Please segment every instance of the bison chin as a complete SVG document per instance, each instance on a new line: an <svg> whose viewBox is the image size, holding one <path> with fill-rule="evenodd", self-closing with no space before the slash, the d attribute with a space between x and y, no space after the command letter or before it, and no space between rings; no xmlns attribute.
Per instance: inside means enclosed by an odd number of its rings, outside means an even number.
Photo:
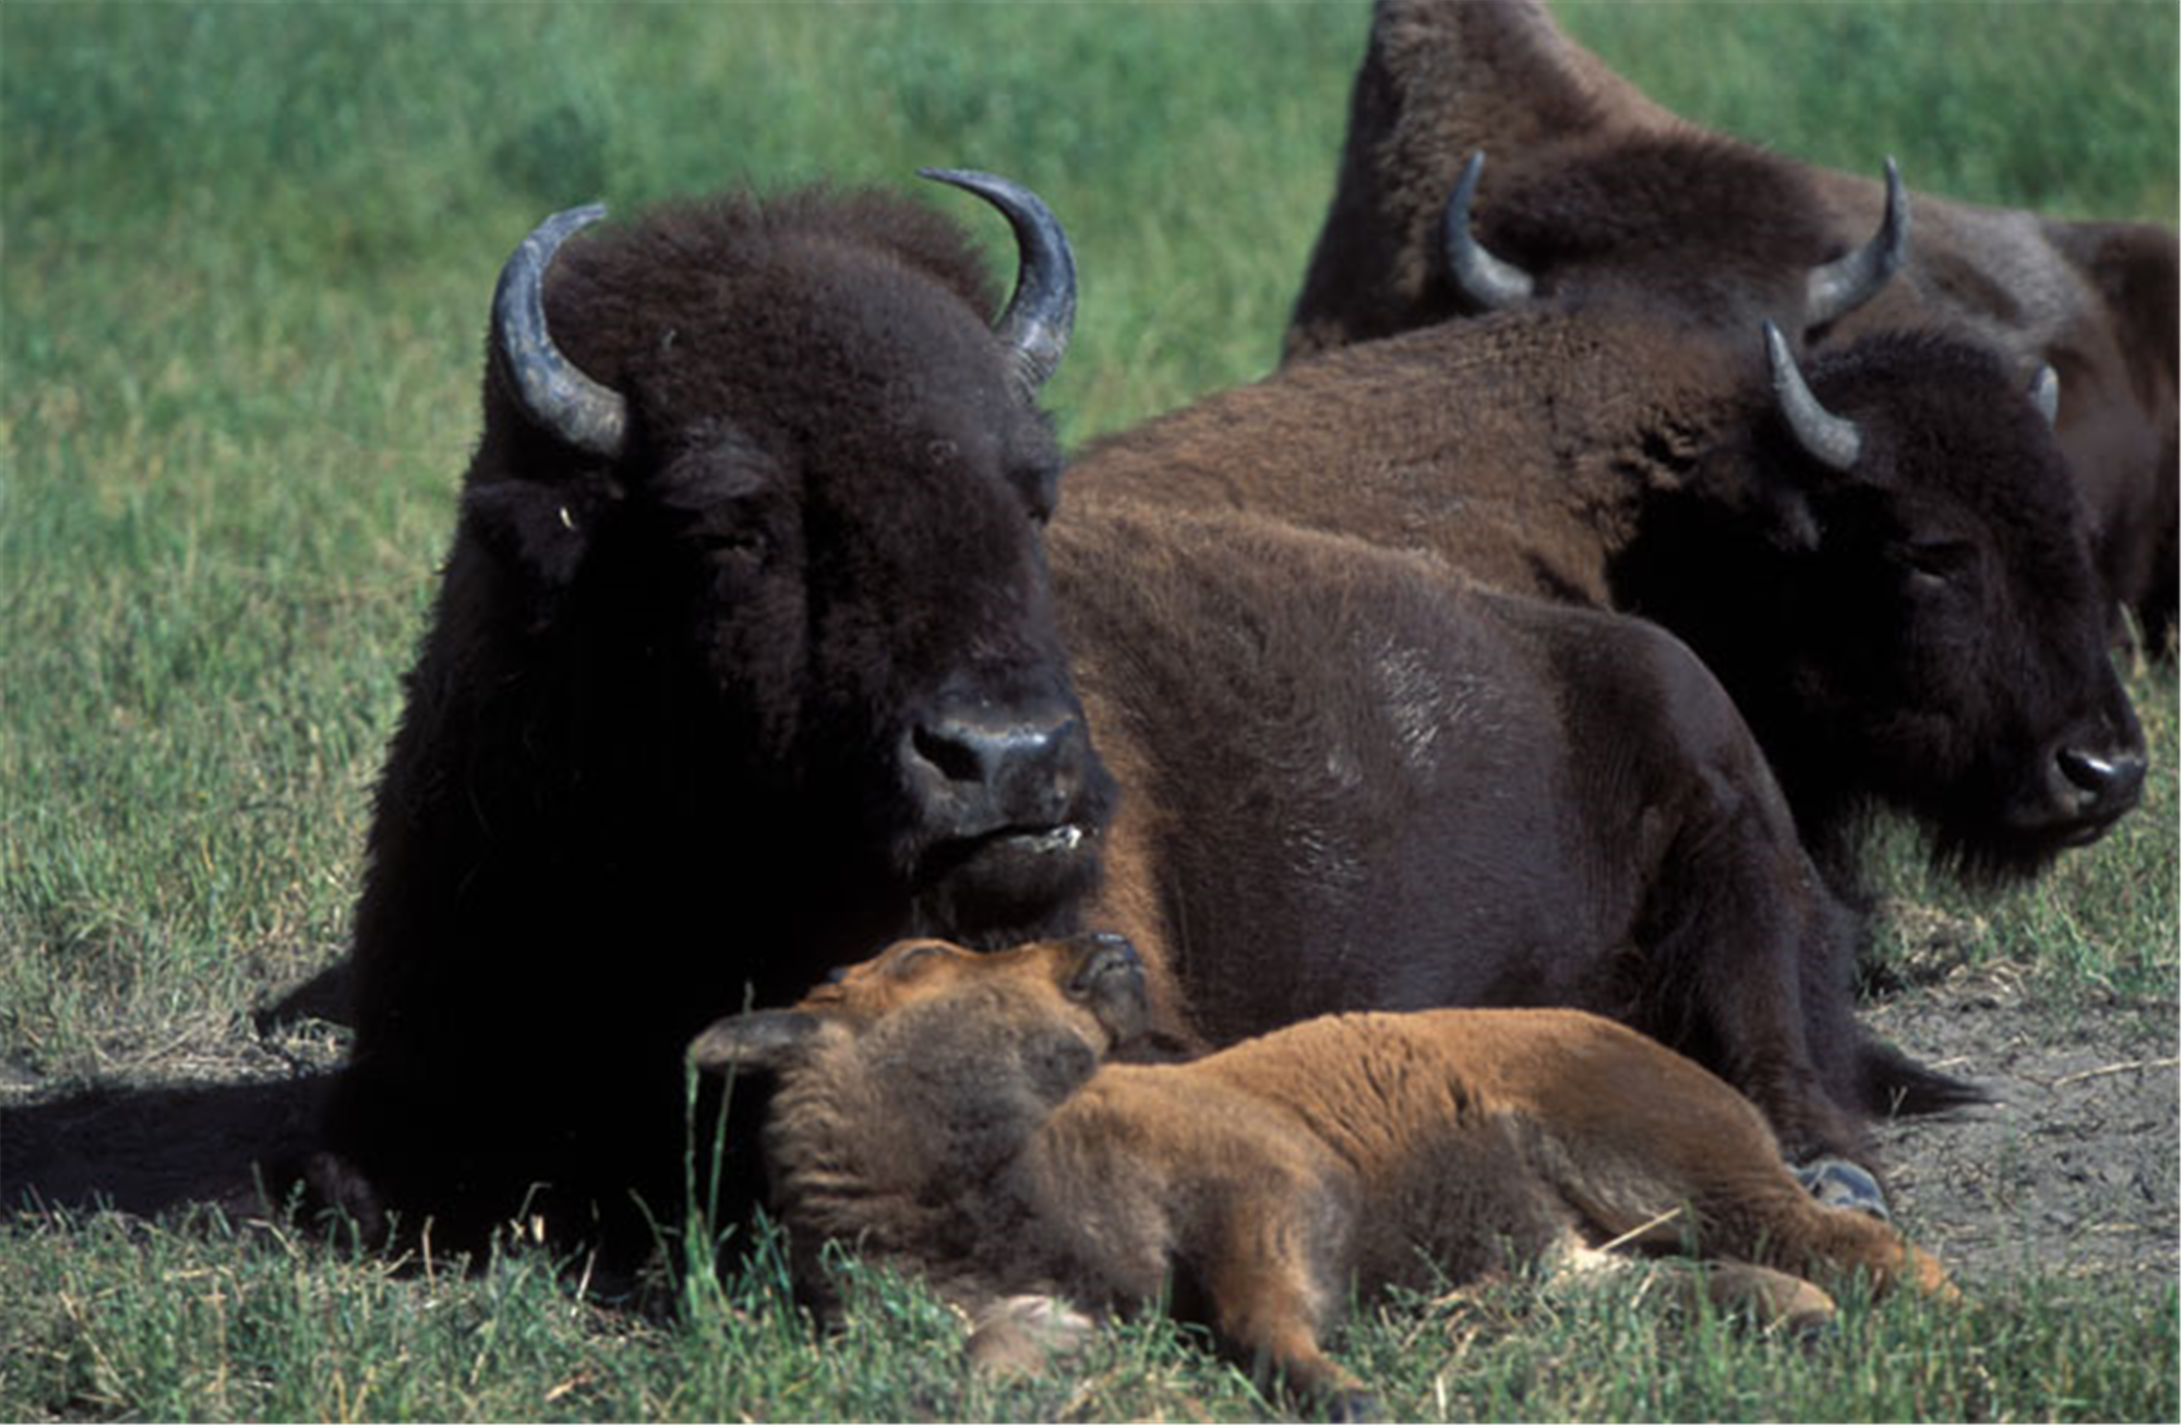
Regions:
<svg viewBox="0 0 2181 1425"><path fill-rule="evenodd" d="M2136 803L2141 773L2127 789L2075 810L2059 811L2040 798L2033 807L2009 806L1999 817L1949 818L1935 829L1933 858L1968 883L1996 887L2029 879L2041 874L2063 852L2100 841Z"/></svg>
<svg viewBox="0 0 2181 1425"><path fill-rule="evenodd" d="M981 949L1063 933L1074 928L1078 908L1099 883L1103 819L1065 822L1054 827L1010 829L974 839L941 843L919 857L912 888L914 933L946 936Z"/></svg>

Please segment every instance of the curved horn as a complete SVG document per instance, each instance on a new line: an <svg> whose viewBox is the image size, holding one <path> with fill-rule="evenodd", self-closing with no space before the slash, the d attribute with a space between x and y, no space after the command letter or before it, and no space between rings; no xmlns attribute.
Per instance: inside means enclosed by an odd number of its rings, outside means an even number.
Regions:
<svg viewBox="0 0 2181 1425"><path fill-rule="evenodd" d="M1019 269L1014 293L993 327L998 337L1014 352L1026 400L1056 371L1072 335L1076 303L1076 274L1072 251L1062 226L1042 200L1030 190L1002 177L976 171L927 167L917 170L921 176L961 188L987 200L1007 218L1018 243Z"/></svg>
<svg viewBox="0 0 2181 1425"><path fill-rule="evenodd" d="M1893 157L1885 161L1885 206L1878 231L1863 246L1830 263L1814 267L1807 276L1805 322L1809 326L1821 326L1849 313L1875 296L1906 260L1910 221L1907 195Z"/></svg>
<svg viewBox="0 0 2181 1425"><path fill-rule="evenodd" d="M1534 289L1533 279L1523 270L1495 256L1476 240L1470 229L1470 209L1485 157L1482 149L1472 153L1460 175L1445 208L1442 221L1443 257L1459 291L1469 302L1487 311L1503 310L1529 299Z"/></svg>
<svg viewBox="0 0 2181 1425"><path fill-rule="evenodd" d="M2034 377L2028 391L2029 399L2049 427L2056 424L2060 395L2060 380L2054 367L2048 363L2042 365Z"/></svg>
<svg viewBox="0 0 2181 1425"><path fill-rule="evenodd" d="M1862 435L1855 423L1826 411L1807 386L1778 327L1768 319L1762 325L1772 384L1778 406L1801 447L1816 460L1834 471L1847 472L1855 465L1861 451Z"/></svg>
<svg viewBox="0 0 2181 1425"><path fill-rule="evenodd" d="M627 402L621 395L584 374L555 345L546 326L543 296L544 277L562 243L573 233L605 216L604 205L593 204L552 214L522 241L502 270L493 299L492 350L512 395L529 420L572 447L609 460L619 457L626 445Z"/></svg>

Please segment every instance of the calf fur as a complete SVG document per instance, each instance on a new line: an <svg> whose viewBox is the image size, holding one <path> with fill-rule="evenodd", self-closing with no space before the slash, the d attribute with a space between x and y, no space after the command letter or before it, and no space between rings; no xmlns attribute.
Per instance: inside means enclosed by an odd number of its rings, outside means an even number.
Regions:
<svg viewBox="0 0 2181 1425"><path fill-rule="evenodd" d="M977 955L940 941L904 941L784 1010L757 1011L714 1024L690 1048L699 1067L778 1074L764 1139L775 1206L789 1229L801 1280L822 1292L815 1252L826 1239L855 1244L868 1258L921 1273L975 1317L1019 1319L1022 1296L1056 1294L1101 1310L1169 1299L1178 1314L1207 1321L1228 1351L1346 1414L1369 1408L1361 1382L1324 1354L1320 1343L1353 1289L1471 1279L1536 1255L1679 1245L1734 1262L1761 1302L1800 1301L1806 1322L1831 1310L1818 1288L1778 1277L1867 1272L1874 1285L1952 1296L1939 1264L1871 1217L1818 1206L1782 1164L1777 1142L1748 1101L1696 1064L1612 1022L1581 1012L1456 1010L1318 1017L1183 1064L1109 1062L1138 1044L1149 1020L1140 961L1122 937L1090 934Z"/></svg>

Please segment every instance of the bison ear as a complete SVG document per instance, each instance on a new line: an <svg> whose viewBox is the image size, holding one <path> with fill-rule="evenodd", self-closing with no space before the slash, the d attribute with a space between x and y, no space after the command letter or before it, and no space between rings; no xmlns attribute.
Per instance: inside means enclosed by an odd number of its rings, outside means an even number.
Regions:
<svg viewBox="0 0 2181 1425"><path fill-rule="evenodd" d="M824 1022L816 1015L794 1010L763 1010L720 1019L699 1034L688 1047L687 1058L694 1067L724 1075L739 1070L781 1071L799 1060L809 1050Z"/></svg>
<svg viewBox="0 0 2181 1425"><path fill-rule="evenodd" d="M608 513L618 490L517 480L499 480L472 484L463 499L466 518L480 539L499 559L518 568L545 591L558 591L572 582L592 543L596 528Z"/></svg>

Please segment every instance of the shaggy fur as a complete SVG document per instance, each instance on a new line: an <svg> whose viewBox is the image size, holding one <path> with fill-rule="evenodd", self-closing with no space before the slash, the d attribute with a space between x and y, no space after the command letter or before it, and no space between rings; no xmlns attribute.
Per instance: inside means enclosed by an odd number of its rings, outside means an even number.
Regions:
<svg viewBox="0 0 2181 1425"><path fill-rule="evenodd" d="M1937 831L1945 854L1984 876L2028 873L2132 806L2135 792L2082 806L2059 760L2071 748L2142 766L2142 732L2105 651L2104 610L2083 544L2081 508L2049 431L2007 369L1984 347L1926 334L1879 333L1812 359L1805 372L1821 403L1864 430L1862 459L1845 475L1811 461L1778 420L1757 332L1732 342L1611 305L1575 311L1548 306L1437 326L1328 353L1091 446L1071 467L1075 494L1116 493L1177 507L1249 510L1395 547L1424 549L1507 589L1646 615L1680 635L1721 679L1757 735L1813 849L1839 884L1851 884L1860 812L1875 801L1909 812Z"/></svg>
<svg viewBox="0 0 2181 1425"><path fill-rule="evenodd" d="M1805 165L1702 130L1660 108L1558 29L1537 0L1380 0L1354 89L1342 169L1286 335L1289 359L1438 322L1459 314L1439 257L1442 208L1471 152L1488 153L1476 231L1492 250L1534 273L1543 297L1626 295L1659 317L1741 331L1759 314L1797 331L1801 272L1861 241L1876 226L1883 192L1873 178ZM2177 593L2177 342L2181 246L2168 226L2058 220L1916 194L1908 263L1873 301L1813 336L1821 342L1909 326L1943 324L1966 330L2000 350L2021 382L2046 363L2061 375L2058 441L2084 497L2096 566L2110 598L2134 611L2154 652L2172 645Z"/></svg>
<svg viewBox="0 0 2181 1425"><path fill-rule="evenodd" d="M1696 1065L1617 1025L1576 1011L1459 1011L1319 1017L1187 1064L1100 1064L1143 1025L1141 983L1125 941L1088 937L975 956L938 942L906 942L809 996L796 1008L723 1020L692 1044L691 1059L713 1071L767 1069L780 1077L765 1133L774 1205L789 1229L802 1284L824 1296L816 1249L827 1239L852 1244L869 1259L921 1273L976 1318L1016 1317L1024 1294L1060 1295L1097 1310L1127 1309L1166 1298L1179 1315L1207 1321L1230 1353L1344 1416L1369 1413L1363 1384L1321 1351L1352 1291L1465 1281L1527 1259L1674 1246L1739 1262L1760 1311L1772 1304L1807 1326L1831 1314L1824 1293L1796 1276L1867 1272L1875 1285L1953 1297L1938 1263L1868 1216L1817 1206L1782 1166L1777 1145L1748 1103Z"/></svg>
<svg viewBox="0 0 2181 1425"><path fill-rule="evenodd" d="M702 1023L747 1003L787 1003L831 967L928 926L971 940L1071 928L1070 911L1091 883L1112 784L1086 750L1034 795L1085 830L1079 852L997 867L937 843L904 757L927 710L948 700L1077 715L1037 530L1051 510L1060 461L1045 419L1016 395L1009 357L988 326L997 296L964 233L920 204L877 194L808 192L675 206L569 244L547 278L550 329L579 369L627 398L630 448L613 464L579 454L533 426L488 375L483 438L464 483L461 518L378 793L349 974L358 1037L327 1117L327 1146L413 1229L429 1214L437 1246L465 1247L526 1206L553 1230L642 1249L651 1233L634 1195L674 1221L685 1146L681 1046ZM570 1030L570 1049L542 1064L522 1047L546 1024Z"/></svg>

